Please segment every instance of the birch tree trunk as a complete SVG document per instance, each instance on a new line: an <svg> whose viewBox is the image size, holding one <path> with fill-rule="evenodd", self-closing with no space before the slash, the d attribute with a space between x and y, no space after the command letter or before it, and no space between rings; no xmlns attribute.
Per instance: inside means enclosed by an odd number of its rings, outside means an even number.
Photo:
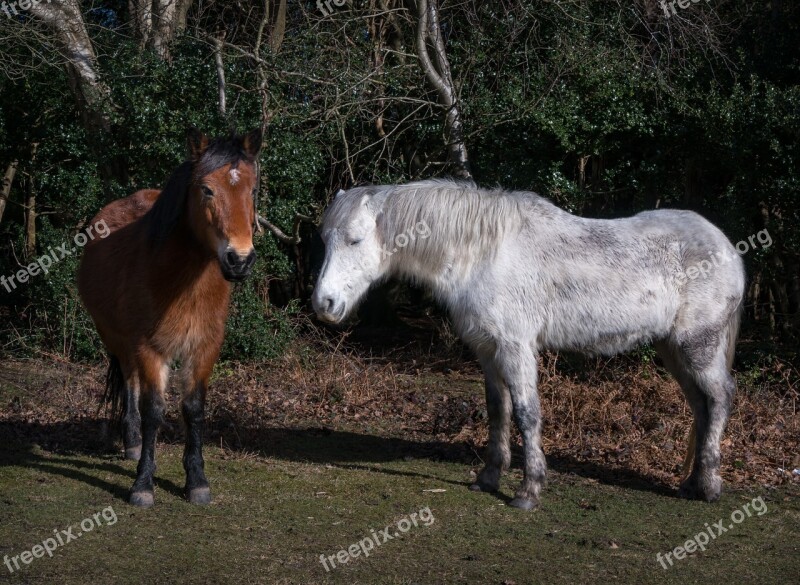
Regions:
<svg viewBox="0 0 800 585"><path fill-rule="evenodd" d="M447 55L439 21L437 0L417 0L418 16L417 39L417 51L423 71L438 95L440 104L445 108L445 132L450 160L454 164L456 177L472 180L469 158L464 138L464 129L460 106Z"/></svg>
<svg viewBox="0 0 800 585"><path fill-rule="evenodd" d="M55 36L61 53L67 62L66 66L71 89L85 130L88 136L90 149L98 162L101 179L109 192L108 188L112 182L127 183L126 165L123 161L110 159L107 154L112 139L111 132L114 108L109 87L101 80L97 70L97 57L83 18L78 0L64 0L59 2L46 3L42 2L31 6L30 12L49 27Z"/></svg>
<svg viewBox="0 0 800 585"><path fill-rule="evenodd" d="M169 46L179 32L185 29L188 11L192 4L192 0L129 0L128 4L131 23L141 49L153 49L162 60L169 61L170 56Z"/></svg>
<svg viewBox="0 0 800 585"><path fill-rule="evenodd" d="M277 54L282 46L286 28L287 6L287 0L279 0L278 8L270 40L270 45L273 53Z"/></svg>
<svg viewBox="0 0 800 585"><path fill-rule="evenodd" d="M25 207L25 240L24 257L26 260L34 257L36 252L36 220L37 216L36 205L36 186L33 175L29 174L26 181L27 185ZM33 143L31 147L31 165L33 166L35 162L38 149L38 143Z"/></svg>
<svg viewBox="0 0 800 585"><path fill-rule="evenodd" d="M10 196L11 189L18 165L19 161L14 159L8 166L5 172L0 190L0 222L1 224L7 202Z"/></svg>
<svg viewBox="0 0 800 585"><path fill-rule="evenodd" d="M36 188L32 176L27 179L28 186L25 209L25 243L24 256L26 260L35 256L36 248L36 219L37 215L36 208Z"/></svg>

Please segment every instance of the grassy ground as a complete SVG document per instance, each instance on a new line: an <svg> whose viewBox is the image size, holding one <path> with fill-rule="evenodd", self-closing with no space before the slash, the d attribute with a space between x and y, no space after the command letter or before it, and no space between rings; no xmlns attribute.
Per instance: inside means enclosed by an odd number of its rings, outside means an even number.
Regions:
<svg viewBox="0 0 800 585"><path fill-rule="evenodd" d="M506 476L499 496L472 493L466 487L480 463L477 453L482 431L479 375L473 371L434 370L402 373L343 359L324 363L312 356L308 368L286 363L284 371L272 365L273 376L222 365L213 387L206 466L215 500L209 507L194 507L183 501L180 434L174 410L159 447L156 504L150 511L131 508L124 500L135 474L135 464L103 449L104 418L95 416L102 371L33 361L0 366L0 557L18 555L71 526L78 537L56 548L52 557L35 558L12 573L0 565L0 581L12 583L477 583L503 584L628 582L635 583L793 583L800 572L800 486L798 481L758 482L746 475L767 453L722 469L729 488L716 505L676 499L671 469L680 459L680 452L659 454L671 460L658 473L634 466L618 448L593 456L604 442L585 437L586 453L567 456L553 446L569 438L569 426L556 420L546 427L550 473L540 509L529 514L505 506L521 476L516 467ZM327 571L320 560L389 527L392 535L416 513L417 522L406 533ZM657 559L720 520L730 529L700 550L664 569ZM658 451L660 435L645 435L637 452ZM726 461L747 441L744 434L722 453ZM734 524L730 516L750 503L751 515ZM320 384L341 376L354 396L342 395L338 383ZM386 388L399 398L389 407L380 388ZM784 446L789 460L797 454L797 442ZM796 420L786 417L784 426L796 434ZM638 432L610 425L609 433ZM303 383L323 395L304 394ZM295 392L277 392L283 386L299 389ZM476 432L478 443L464 438Z"/></svg>
<svg viewBox="0 0 800 585"><path fill-rule="evenodd" d="M464 465L388 454L404 450L371 437L332 435L326 436L294 435L286 438L298 456L287 459L260 456L229 458L217 447L207 451L208 469L216 497L212 506L192 507L178 496L183 479L178 445L160 449L156 508L146 510L133 509L123 499L134 476L134 464L114 458L56 455L38 451L4 453L0 470L0 553L14 556L52 536L53 530L74 526L77 535L82 520L111 507L92 530L10 575L4 566L3 580L12 583L522 583L673 582L727 583L733 575L736 582L759 583L791 582L800 568L800 501L791 489L729 491L717 505L682 501L657 491L605 485L569 474L553 472L540 510L526 514L503 505L519 476L514 472L505 483L502 497L471 493L464 487L468 479ZM731 526L731 512L761 495L768 512L747 518L708 544L705 551L693 554L665 569L655 559L721 519ZM331 555L391 525L393 534L399 521L426 508L422 515L428 522L409 529L401 539L393 539L327 572L318 556ZM317 462L319 452L332 452L354 447L346 461Z"/></svg>

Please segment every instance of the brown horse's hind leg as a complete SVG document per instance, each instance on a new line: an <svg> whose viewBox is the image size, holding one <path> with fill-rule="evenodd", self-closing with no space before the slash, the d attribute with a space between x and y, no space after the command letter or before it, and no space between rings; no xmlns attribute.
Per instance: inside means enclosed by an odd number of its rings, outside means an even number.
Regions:
<svg viewBox="0 0 800 585"><path fill-rule="evenodd" d="M122 428L124 446L126 459L137 461L141 458L142 444L142 439L141 430L142 422L139 410L139 382L137 376L133 375L127 377L124 390Z"/></svg>
<svg viewBox="0 0 800 585"><path fill-rule="evenodd" d="M112 403L112 416L115 420L119 416L125 452L125 458L138 461L141 453L141 420L138 407L139 387L135 366L125 359L121 359L113 354L109 354L110 361L106 378L106 392L103 400ZM126 352L122 351L120 355L126 356Z"/></svg>
<svg viewBox="0 0 800 585"><path fill-rule="evenodd" d="M153 477L156 469L155 460L155 450L157 433L164 420L165 405L164 394L168 376L168 367L162 359L151 352L146 352L140 359L139 372L140 388L139 406L142 424L142 442L141 455L137 469L137 476L130 492L130 504L142 507L151 507L154 503L154 484Z"/></svg>
<svg viewBox="0 0 800 585"><path fill-rule="evenodd" d="M204 461L202 452L204 424L204 412L209 379L220 350L223 337L223 329L221 328L206 339L206 343L195 347L195 354L183 365L183 388L182 411L186 429L186 435L183 462L186 475L185 496L189 502L196 504L209 504L212 498L208 481L204 472Z"/></svg>

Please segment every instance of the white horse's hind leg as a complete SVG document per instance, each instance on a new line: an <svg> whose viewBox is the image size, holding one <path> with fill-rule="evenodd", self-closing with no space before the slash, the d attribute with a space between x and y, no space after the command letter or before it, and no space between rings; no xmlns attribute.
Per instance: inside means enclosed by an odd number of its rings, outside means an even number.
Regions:
<svg viewBox="0 0 800 585"><path fill-rule="evenodd" d="M499 373L507 385L513 409L514 418L522 436L524 455L524 476L522 484L509 505L515 507L528 510L538 506L540 491L545 481L546 471L546 463L540 442L542 421L540 404L537 389L537 367L536 354L527 343L505 343L498 346L495 364Z"/></svg>
<svg viewBox="0 0 800 585"><path fill-rule="evenodd" d="M485 389L488 415L489 419L489 440L487 450L487 460L475 483L470 486L472 491L495 492L499 489L500 476L510 466L510 423L512 407L509 393L491 358L481 358L481 363L485 377Z"/></svg>
<svg viewBox="0 0 800 585"><path fill-rule="evenodd" d="M729 372L726 361L727 345L725 335L721 333L718 340L699 348L700 343L685 339L679 344L665 342L656 346L666 366L679 382L693 412L696 435L694 461L690 475L681 485L680 496L689 498L715 501L721 496L722 480L720 473L720 443L730 412L735 391L735 381ZM707 331L704 337L708 339Z"/></svg>
<svg viewBox="0 0 800 585"><path fill-rule="evenodd" d="M696 373L696 383L706 400L707 423L703 433L697 430L695 460L691 473L681 486L680 494L685 497L715 501L720 497L722 490L722 479L720 473L720 444L729 416L735 391L735 381L722 363L717 367L710 367Z"/></svg>

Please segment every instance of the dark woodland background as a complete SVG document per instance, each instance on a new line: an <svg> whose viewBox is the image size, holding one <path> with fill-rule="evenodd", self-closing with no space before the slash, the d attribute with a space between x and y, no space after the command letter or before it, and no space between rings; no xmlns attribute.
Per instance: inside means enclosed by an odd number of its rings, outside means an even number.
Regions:
<svg viewBox="0 0 800 585"><path fill-rule="evenodd" d="M142 188L159 186L185 157L184 132L191 124L213 134L261 126L265 130L259 210L267 228L257 241L259 260L256 277L237 287L223 358L255 360L281 355L304 325L320 245L313 226L333 192L362 182L385 183L446 175L470 177L482 185L534 190L580 216L617 217L660 206L694 209L714 222L736 243L767 228L774 244L747 252L748 284L744 336L753 341L760 363L777 355L795 361L800 331L800 229L798 161L800 137L800 5L792 1L711 0L673 9L654 0L349 1L325 14L314 1L231 2L179 0L55 1L0 14L0 275L8 275L72 238L104 203ZM100 343L75 293L76 254L9 293L0 287L0 355L47 354L80 361L100 358ZM393 304L420 311L427 300L394 286L377 293L382 318L391 319Z"/></svg>

